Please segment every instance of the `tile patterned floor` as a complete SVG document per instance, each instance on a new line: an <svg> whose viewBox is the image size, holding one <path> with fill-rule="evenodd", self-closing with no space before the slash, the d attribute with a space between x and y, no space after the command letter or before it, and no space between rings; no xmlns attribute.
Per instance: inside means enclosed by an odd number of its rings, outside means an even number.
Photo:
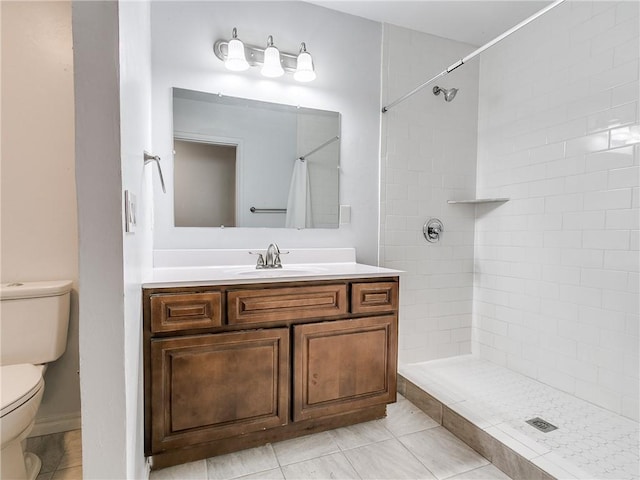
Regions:
<svg viewBox="0 0 640 480"><path fill-rule="evenodd" d="M386 418L276 443L243 451L151 472L151 480L188 479L226 480L235 479L287 479L370 479L509 480L507 476L400 395L397 403L389 405Z"/></svg>
<svg viewBox="0 0 640 480"><path fill-rule="evenodd" d="M151 480L176 479L221 479L322 479L326 478L365 479L510 480L507 476L440 426L411 403L399 395L398 402L388 406L388 416L383 419L267 445L265 446L155 471L151 475ZM37 480L81 480L82 475L81 430L29 438L26 449L38 455L43 463Z"/></svg>
<svg viewBox="0 0 640 480"><path fill-rule="evenodd" d="M511 371L470 356L463 356L400 367L402 375L536 464L558 478L636 480L640 479L640 428L638 423L619 416ZM152 472L151 480L178 479L294 479L301 478L386 479L509 480L507 476L435 422L407 400L399 396L399 401L388 406L387 418ZM27 439L27 450L37 454L44 463L37 480L77 480L82 478L81 431L77 430ZM545 435L523 422L536 416L544 418L560 428Z"/></svg>
<svg viewBox="0 0 640 480"><path fill-rule="evenodd" d="M82 457L81 430L74 430L68 432L58 433L36 437L28 438L26 451L35 453L42 460L42 466L39 474L36 480L82 480Z"/></svg>
<svg viewBox="0 0 640 480"><path fill-rule="evenodd" d="M399 372L406 378L440 401L557 478L628 480L638 480L640 476L640 427L638 423L567 394L512 371L468 355L416 364L400 366ZM548 433L542 433L524 422L535 417L540 417L560 428Z"/></svg>

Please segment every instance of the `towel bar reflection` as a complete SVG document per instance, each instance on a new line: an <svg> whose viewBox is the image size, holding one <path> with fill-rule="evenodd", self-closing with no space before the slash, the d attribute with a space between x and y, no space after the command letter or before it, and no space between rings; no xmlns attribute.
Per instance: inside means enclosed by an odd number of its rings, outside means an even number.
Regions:
<svg viewBox="0 0 640 480"><path fill-rule="evenodd" d="M160 163L160 157L156 155L156 156L153 155L145 151L144 152L144 165L146 165L151 162L155 162L158 168L158 171L163 192L164 193L166 194L166 190Z"/></svg>
<svg viewBox="0 0 640 480"><path fill-rule="evenodd" d="M284 213L288 212L286 208L257 208L252 206L250 209L251 213Z"/></svg>

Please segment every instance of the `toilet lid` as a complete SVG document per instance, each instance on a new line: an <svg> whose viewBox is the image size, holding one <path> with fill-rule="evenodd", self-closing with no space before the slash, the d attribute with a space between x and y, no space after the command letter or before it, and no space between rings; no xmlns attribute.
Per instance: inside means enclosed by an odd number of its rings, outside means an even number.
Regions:
<svg viewBox="0 0 640 480"><path fill-rule="evenodd" d="M1 387L0 393L1 403L1 417L10 412L31 398L42 386L44 382L42 376L42 368L31 364L20 364L16 365L8 365L0 367Z"/></svg>

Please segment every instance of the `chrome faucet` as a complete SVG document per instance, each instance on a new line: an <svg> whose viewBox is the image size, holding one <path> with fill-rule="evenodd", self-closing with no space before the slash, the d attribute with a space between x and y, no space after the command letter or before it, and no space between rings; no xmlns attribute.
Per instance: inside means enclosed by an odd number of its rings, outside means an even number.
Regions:
<svg viewBox="0 0 640 480"><path fill-rule="evenodd" d="M280 257L280 251L278 245L272 242L268 247L265 258L265 268L282 268Z"/></svg>
<svg viewBox="0 0 640 480"><path fill-rule="evenodd" d="M258 255L258 261L257 259L256 269L267 269L282 268L282 264L280 259L280 255L289 252L281 252L277 244L273 243L268 246L268 248L264 257L261 253L248 252L252 254Z"/></svg>

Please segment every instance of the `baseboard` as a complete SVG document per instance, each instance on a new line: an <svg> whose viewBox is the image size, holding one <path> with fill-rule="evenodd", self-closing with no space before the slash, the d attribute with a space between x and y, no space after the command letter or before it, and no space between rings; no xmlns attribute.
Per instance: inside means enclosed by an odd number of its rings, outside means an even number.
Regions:
<svg viewBox="0 0 640 480"><path fill-rule="evenodd" d="M30 437L34 437L56 433L64 432L81 428L81 416L79 412L78 413L48 417L38 418L29 436Z"/></svg>

